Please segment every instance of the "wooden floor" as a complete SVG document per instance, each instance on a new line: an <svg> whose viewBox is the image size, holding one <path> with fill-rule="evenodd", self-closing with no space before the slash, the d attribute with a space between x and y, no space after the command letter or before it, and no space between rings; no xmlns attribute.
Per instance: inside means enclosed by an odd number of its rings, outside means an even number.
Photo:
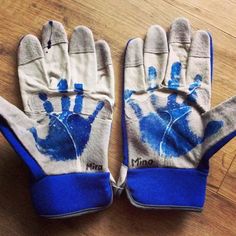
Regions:
<svg viewBox="0 0 236 236"><path fill-rule="evenodd" d="M207 29L213 34L215 49L214 83L213 87L212 106L216 105L236 94L236 0L190 0L186 1L178 0L89 0L84 1L60 0L42 0L38 1L20 0L0 0L0 95L22 109L16 66L16 55L18 42L22 35L30 33L40 36L40 31L43 23L50 19L58 20L64 24L69 35L76 25L85 25L92 29L96 39L103 38L109 43L112 51L116 77L116 107L109 153L109 164L112 174L117 178L122 157L121 128L120 116L121 112L121 90L123 53L127 40L138 36L143 37L148 27L153 24L159 24L167 28L174 18L181 16L187 17L192 23L193 29ZM29 187L29 175L27 170L20 159L1 135L0 140L0 235L8 236L21 235L33 236L42 235L90 235L182 235L236 235L236 139L232 140L212 158L205 208L202 213L195 213L176 211L155 211L136 209L129 203L125 195L115 200L113 205L108 209L102 212L63 220L46 220L36 216L30 202Z"/></svg>

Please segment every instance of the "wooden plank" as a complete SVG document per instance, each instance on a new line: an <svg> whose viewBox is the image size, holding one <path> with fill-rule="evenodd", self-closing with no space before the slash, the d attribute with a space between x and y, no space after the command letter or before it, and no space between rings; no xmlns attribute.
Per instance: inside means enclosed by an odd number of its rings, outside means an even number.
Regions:
<svg viewBox="0 0 236 236"><path fill-rule="evenodd" d="M223 182L222 183L218 192L220 194L230 199L234 202L236 203L236 154L235 157L225 177Z"/></svg>
<svg viewBox="0 0 236 236"><path fill-rule="evenodd" d="M186 1L174 0L175 1L166 0L166 2L178 8L189 13L208 23L217 27L221 30L235 37L236 35L236 28L235 24L236 18L236 2L235 2L231 0L217 1L217 3L213 0L207 1L201 0L197 1L191 0Z"/></svg>
<svg viewBox="0 0 236 236"><path fill-rule="evenodd" d="M231 164L236 152L236 140L234 139L233 139L213 156L210 161L210 170L208 180L208 185L211 189L213 191L218 191L219 188L222 183L227 172Z"/></svg>

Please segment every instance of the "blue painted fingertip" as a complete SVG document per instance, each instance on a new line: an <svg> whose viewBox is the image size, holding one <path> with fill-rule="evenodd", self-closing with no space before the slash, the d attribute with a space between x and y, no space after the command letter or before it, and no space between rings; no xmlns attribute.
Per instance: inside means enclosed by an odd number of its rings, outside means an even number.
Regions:
<svg viewBox="0 0 236 236"><path fill-rule="evenodd" d="M47 98L47 94L43 93L39 93L38 95L39 99L43 101L43 105L46 112L49 113L53 112L53 107L50 101L47 100L48 96Z"/></svg>
<svg viewBox="0 0 236 236"><path fill-rule="evenodd" d="M66 93L68 90L68 84L66 79L61 79L58 84L57 87L58 87L58 91L62 93Z"/></svg>
<svg viewBox="0 0 236 236"><path fill-rule="evenodd" d="M50 101L45 101L43 104L44 108L47 113L49 113L53 112L53 107Z"/></svg>
<svg viewBox="0 0 236 236"><path fill-rule="evenodd" d="M43 93L39 93L39 95L38 95L40 99L40 100L45 101L47 100L47 94Z"/></svg>
<svg viewBox="0 0 236 236"><path fill-rule="evenodd" d="M148 68L148 80L156 80L157 76L157 71L155 67L151 66Z"/></svg>
<svg viewBox="0 0 236 236"><path fill-rule="evenodd" d="M180 62L177 62L173 63L173 64L171 68L171 78L168 82L168 87L171 89L177 89L179 87L179 83L180 77L182 66Z"/></svg>
<svg viewBox="0 0 236 236"><path fill-rule="evenodd" d="M148 85L148 91L153 90L156 88L157 88L157 81L156 83L157 75L157 71L155 67L151 66L148 69L148 79L147 77Z"/></svg>
<svg viewBox="0 0 236 236"><path fill-rule="evenodd" d="M75 83L74 86L74 91L79 92L83 92L83 84L79 83Z"/></svg>
<svg viewBox="0 0 236 236"><path fill-rule="evenodd" d="M100 101L97 105L95 110L92 115L90 115L88 119L91 124L95 119L99 112L100 111L101 111L105 104L103 101Z"/></svg>

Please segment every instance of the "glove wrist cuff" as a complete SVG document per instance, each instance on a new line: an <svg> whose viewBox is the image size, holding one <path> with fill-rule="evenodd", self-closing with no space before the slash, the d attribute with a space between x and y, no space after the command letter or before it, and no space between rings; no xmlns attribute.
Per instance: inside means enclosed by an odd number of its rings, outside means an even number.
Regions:
<svg viewBox="0 0 236 236"><path fill-rule="evenodd" d="M208 172L201 171L197 169L188 169L166 168L141 168L139 169L130 169L127 176L126 189L128 196L132 204L138 207L145 208L179 208L183 209L190 210L200 211L203 207L205 199L206 184L207 180Z"/></svg>
<svg viewBox="0 0 236 236"><path fill-rule="evenodd" d="M36 210L38 214L45 217L54 218L61 218L68 217L101 210L109 206L112 202L112 189L110 183L110 175L107 171L106 173L77 173L47 176L34 183L31 188L32 200Z"/></svg>

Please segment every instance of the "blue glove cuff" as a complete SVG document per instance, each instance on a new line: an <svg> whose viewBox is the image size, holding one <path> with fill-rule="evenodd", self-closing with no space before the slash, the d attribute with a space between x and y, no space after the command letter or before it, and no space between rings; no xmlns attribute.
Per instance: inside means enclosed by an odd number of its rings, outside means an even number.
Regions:
<svg viewBox="0 0 236 236"><path fill-rule="evenodd" d="M129 169L127 175L126 190L131 203L137 207L150 208L179 208L189 210L200 211L203 207L205 199L206 186L208 171L204 171L196 169L188 169L166 168L141 168L137 169Z"/></svg>
<svg viewBox="0 0 236 236"><path fill-rule="evenodd" d="M107 207L112 203L112 188L110 182L110 173L74 173L72 174L55 175L47 176L34 183L31 188L32 200L36 210L39 215L51 218L60 218L83 214L87 212L91 212L98 211Z"/></svg>

